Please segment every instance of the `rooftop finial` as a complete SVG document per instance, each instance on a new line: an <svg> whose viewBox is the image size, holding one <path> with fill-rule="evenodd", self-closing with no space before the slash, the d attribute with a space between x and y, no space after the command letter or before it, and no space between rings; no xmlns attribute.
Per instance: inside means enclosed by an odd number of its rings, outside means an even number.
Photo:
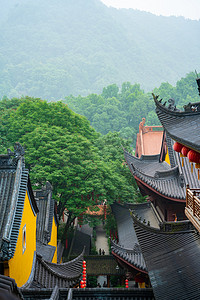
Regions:
<svg viewBox="0 0 200 300"><path fill-rule="evenodd" d="M198 74L196 70L195 71L197 77L196 80L198 86L199 96L200 94L200 79Z"/></svg>

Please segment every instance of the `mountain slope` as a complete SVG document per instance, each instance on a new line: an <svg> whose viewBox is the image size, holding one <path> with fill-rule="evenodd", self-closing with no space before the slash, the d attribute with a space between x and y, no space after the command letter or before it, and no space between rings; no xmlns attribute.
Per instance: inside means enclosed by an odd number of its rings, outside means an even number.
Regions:
<svg viewBox="0 0 200 300"><path fill-rule="evenodd" d="M3 8L0 13L0 97L6 95L10 97L15 96L26 95L56 100L71 94L77 95L79 94L86 95L92 92L99 93L104 86L113 83L120 84L125 81L139 82L144 89L150 90L164 81L174 83L187 73L195 69L200 69L198 53L200 46L199 34L200 30L200 21L185 20L181 17L159 17L148 13L132 10L108 8L98 0L31 0L27 1L23 0L0 0L0 6Z"/></svg>

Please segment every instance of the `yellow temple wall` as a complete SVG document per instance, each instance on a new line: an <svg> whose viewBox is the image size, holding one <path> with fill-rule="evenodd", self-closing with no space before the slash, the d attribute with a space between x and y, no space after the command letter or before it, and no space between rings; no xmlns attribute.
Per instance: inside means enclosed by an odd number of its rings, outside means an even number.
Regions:
<svg viewBox="0 0 200 300"><path fill-rule="evenodd" d="M53 263L57 263L57 226L55 221L55 217L53 217L52 227L51 238L50 242L48 244L52 246L55 246L56 248L52 261Z"/></svg>
<svg viewBox="0 0 200 300"><path fill-rule="evenodd" d="M36 250L36 215L34 215L30 202L27 192L26 193L24 207L21 224L17 243L15 253L13 258L8 261L8 268L5 273L15 280L19 288L26 283L30 276L33 264L34 254ZM25 230L26 243L24 243L23 235Z"/></svg>
<svg viewBox="0 0 200 300"><path fill-rule="evenodd" d="M165 158L165 162L167 162L170 166L170 161L169 157L168 148L167 151Z"/></svg>

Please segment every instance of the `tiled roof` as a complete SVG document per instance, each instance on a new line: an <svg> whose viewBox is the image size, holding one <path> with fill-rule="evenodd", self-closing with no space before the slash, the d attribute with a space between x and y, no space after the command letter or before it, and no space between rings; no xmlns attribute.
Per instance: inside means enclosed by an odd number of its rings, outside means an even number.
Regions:
<svg viewBox="0 0 200 300"><path fill-rule="evenodd" d="M57 263L60 263L63 255L64 247L62 243L60 242L62 241L59 241L57 247Z"/></svg>
<svg viewBox="0 0 200 300"><path fill-rule="evenodd" d="M23 299L23 297L14 279L11 278L3 275L0 275L0 298L1 300L1 295L4 296L3 298L3 299L7 299L5 297L7 292L8 294L7 296L10 296L8 299L12 299L10 298L11 296L11 294L16 296L17 298L11 298L13 299Z"/></svg>
<svg viewBox="0 0 200 300"><path fill-rule="evenodd" d="M45 261L41 256L37 254L33 281L30 283L28 288L54 288L56 285L60 288L64 288L73 287L77 282L78 281L82 271L82 266L84 251L83 251L79 256L72 260L68 262L59 264L56 264Z"/></svg>
<svg viewBox="0 0 200 300"><path fill-rule="evenodd" d="M119 244L115 241L111 241L111 246L112 252L120 257L129 263L134 267L144 272L148 272L147 271L146 265L142 255L138 240L133 227L133 222L130 213L129 208L134 209L134 211L142 220L146 219L145 220L153 225L157 228L159 228L159 221L158 217L152 207L152 205L149 201L149 203L139 204L136 205L132 204L127 204L127 207L124 207L116 203L112 205L112 210L115 216L116 222L117 222L118 234Z"/></svg>
<svg viewBox="0 0 200 300"><path fill-rule="evenodd" d="M172 168L165 162L160 163L158 157L146 157L144 156L139 159L133 156L126 151L124 151L125 158L130 170L134 176L139 179L150 187L154 190L163 195L167 197L176 199L180 199L184 201L185 197L185 188L183 188L181 179L179 171L178 166Z"/></svg>
<svg viewBox="0 0 200 300"><path fill-rule="evenodd" d="M20 144L16 142L14 154L8 149L8 155L1 155L0 158L0 212L1 210L0 219L0 260L8 260L14 256L15 250L19 232L24 205L24 202L27 189L28 191L33 211L36 215L38 209L33 196L28 176L28 171L25 167L24 160L24 151Z"/></svg>
<svg viewBox="0 0 200 300"><path fill-rule="evenodd" d="M37 217L37 222L36 231L37 241L42 242L40 243L48 244L51 238L52 225L53 221L54 213L54 209L55 203L53 198L52 197L52 187L50 183L46 181L46 185L40 190L34 190L34 194L36 199L39 210L39 213Z"/></svg>
<svg viewBox="0 0 200 300"><path fill-rule="evenodd" d="M134 227L148 270L148 274L150 278L156 300L189 300L200 299L199 277L200 275L200 240L199 236L195 231L188 230L188 231L164 233L154 228L154 229L142 223L135 218L134 219ZM177 226L179 226L179 222L177 222Z"/></svg>
<svg viewBox="0 0 200 300"><path fill-rule="evenodd" d="M160 102L155 96L154 98L156 106L156 112L160 121L164 128L171 137L171 138L188 147L200 152L200 103L189 104L185 109L185 111L180 111L176 109L174 104L167 107Z"/></svg>
<svg viewBox="0 0 200 300"><path fill-rule="evenodd" d="M197 169L194 168L192 175L191 171L191 167L188 159L184 159L184 164L182 167L182 160L180 157L180 155L173 150L173 145L174 141L166 134L166 139L169 155L171 167L165 161L161 162L160 159L160 155L155 155L143 156L139 159L124 150L124 154L125 158L130 170L136 179L140 180L155 191L166 197L167 197L173 200L178 200L185 201L186 193L186 186L188 183L191 188L196 188L200 187L200 184L198 180Z"/></svg>
<svg viewBox="0 0 200 300"><path fill-rule="evenodd" d="M37 241L36 246L36 250L39 255L41 255L44 260L51 262L53 258L56 248L56 247L49 245L42 244L41 242Z"/></svg>

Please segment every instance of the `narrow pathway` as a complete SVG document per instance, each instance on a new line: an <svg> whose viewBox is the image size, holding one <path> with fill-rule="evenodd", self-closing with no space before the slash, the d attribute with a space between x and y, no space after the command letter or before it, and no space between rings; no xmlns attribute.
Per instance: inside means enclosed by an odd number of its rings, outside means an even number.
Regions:
<svg viewBox="0 0 200 300"><path fill-rule="evenodd" d="M103 224L100 224L102 225L97 226L96 231L96 249L98 252L99 254L99 249L101 249L101 254L103 250L105 251L105 255L109 255L109 250L106 234L105 230L103 228Z"/></svg>

